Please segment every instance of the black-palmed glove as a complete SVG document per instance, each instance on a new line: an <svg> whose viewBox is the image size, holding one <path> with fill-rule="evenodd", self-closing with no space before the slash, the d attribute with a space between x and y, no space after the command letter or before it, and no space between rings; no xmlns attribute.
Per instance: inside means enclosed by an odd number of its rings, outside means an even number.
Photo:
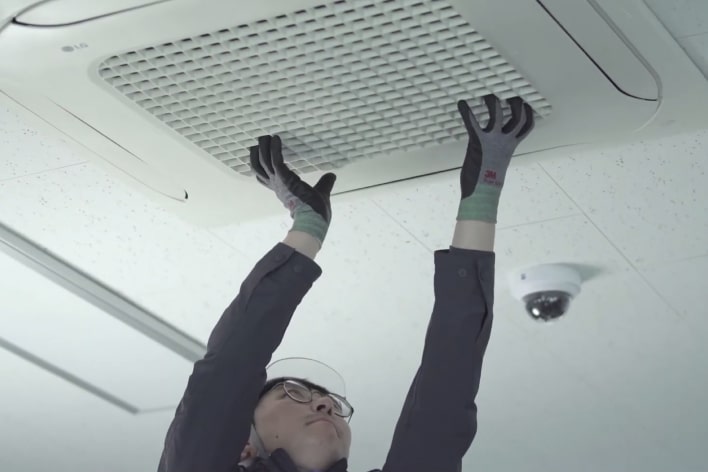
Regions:
<svg viewBox="0 0 708 472"><path fill-rule="evenodd" d="M314 187L301 180L284 162L282 154L282 146L281 139L277 136L262 136L258 138L259 144L250 148L250 161L252 170L256 173L258 181L273 191L288 210L294 221L291 231L300 231L310 234L322 243L326 235L331 219L331 213L330 194L336 179L335 173L328 173L323 175Z"/></svg>
<svg viewBox="0 0 708 472"><path fill-rule="evenodd" d="M499 201L507 170L516 147L532 130L534 126L533 109L518 96L507 100L513 114L506 125L502 125L503 113L501 103L495 95L486 95L484 100L489 112L490 118L486 127L482 129L467 103L462 99L457 105L468 132L469 141L460 177L462 197L458 211L457 220L472 220L496 223Z"/></svg>

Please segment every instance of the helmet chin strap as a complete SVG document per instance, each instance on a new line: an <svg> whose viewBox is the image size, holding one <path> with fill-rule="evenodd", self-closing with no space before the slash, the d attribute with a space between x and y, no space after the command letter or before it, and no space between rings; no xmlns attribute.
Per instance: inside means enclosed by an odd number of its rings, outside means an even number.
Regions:
<svg viewBox="0 0 708 472"><path fill-rule="evenodd" d="M255 426L255 422L252 422L251 429L251 437L254 447L256 448L258 457L264 459L268 459L269 455L266 450L264 443L261 438Z"/></svg>

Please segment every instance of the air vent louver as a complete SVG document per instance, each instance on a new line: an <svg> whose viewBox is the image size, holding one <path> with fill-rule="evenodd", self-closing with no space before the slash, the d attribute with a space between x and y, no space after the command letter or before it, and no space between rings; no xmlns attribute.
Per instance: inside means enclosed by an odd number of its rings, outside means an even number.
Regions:
<svg viewBox="0 0 708 472"><path fill-rule="evenodd" d="M356 160L399 150L409 150L456 141L466 136L455 105L461 97L472 101L479 116L486 119L486 111L477 99L492 92L504 99L519 95L529 102L540 117L550 113L550 104L445 1L439 0L356 0L334 2L276 17L123 53L106 59L99 67L101 77L112 87L210 155L240 174L250 175L248 149L259 135L279 133L283 137L286 160L299 173L336 168Z"/></svg>

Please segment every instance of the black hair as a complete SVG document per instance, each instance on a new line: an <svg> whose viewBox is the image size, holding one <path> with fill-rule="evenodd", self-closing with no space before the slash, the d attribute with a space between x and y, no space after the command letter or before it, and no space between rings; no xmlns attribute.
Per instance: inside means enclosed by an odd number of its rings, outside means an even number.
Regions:
<svg viewBox="0 0 708 472"><path fill-rule="evenodd" d="M259 395L259 400L266 394L269 392L278 384L288 380L293 380L299 382L303 384L312 390L320 392L326 395L331 393L328 389L304 379L295 377L278 377L270 380L266 382Z"/></svg>

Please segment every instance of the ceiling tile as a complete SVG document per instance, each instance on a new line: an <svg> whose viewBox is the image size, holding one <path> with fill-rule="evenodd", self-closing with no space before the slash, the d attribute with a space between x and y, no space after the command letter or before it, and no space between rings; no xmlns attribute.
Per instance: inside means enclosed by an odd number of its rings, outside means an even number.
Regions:
<svg viewBox="0 0 708 472"><path fill-rule="evenodd" d="M644 275L653 287L679 314L697 335L708 339L708 295L706 277L708 270L708 257L700 257L693 259L675 262L659 267L643 271Z"/></svg>
<svg viewBox="0 0 708 472"><path fill-rule="evenodd" d="M497 257L497 280L506 276L510 270L531 265L555 262L595 267L607 273L621 272L631 270L630 266L622 256L596 227L584 216L571 216L569 217L498 230L495 245Z"/></svg>
<svg viewBox="0 0 708 472"><path fill-rule="evenodd" d="M203 273L227 265L241 266L241 255L208 232L188 225L159 207L143 195L116 181L99 169L88 164L82 164L0 183L0 220L22 234L119 291L129 294L141 291L160 290L183 282L188 283Z"/></svg>
<svg viewBox="0 0 708 472"><path fill-rule="evenodd" d="M184 381L191 371L191 363L163 346L29 268L0 252L0 283L0 338L74 376L131 407L141 410L150 410L177 404ZM135 369L137 363L141 368Z"/></svg>
<svg viewBox="0 0 708 472"><path fill-rule="evenodd" d="M656 469L656 463L634 464L642 467L626 467L621 470L646 470L645 466L659 470L703 470L699 465L708 465L704 460L704 438L708 437L708 411L705 407L704 395L708 388L708 349L704 341L692 331L636 272L628 272L603 276L588 284L566 317L555 323L537 326L534 341L554 354L557 362L567 367L599 394L614 398L616 411L633 419L632 437L642 439L633 453L649 454L653 448L660 449L665 468ZM575 416L572 422L583 429L585 418ZM652 456L652 462L661 458Z"/></svg>
<svg viewBox="0 0 708 472"><path fill-rule="evenodd" d="M616 400L615 392L605 386L596 386L587 379L587 375L562 359L549 348L553 346L552 330L560 323L545 325L533 323L528 321L537 333L523 332L504 322L495 325L485 360L485 367L478 399L479 417L479 433L463 463L471 470L481 470L618 471L632 470L661 471L666 470L665 451L647 444L660 444L661 435L638 435L637 431L642 428L624 405ZM504 321L512 314L499 309L498 303L495 321ZM538 332L548 332L550 340L542 339ZM573 355L587 355L576 351Z"/></svg>
<svg viewBox="0 0 708 472"><path fill-rule="evenodd" d="M284 206L279 214L249 221L245 223L238 223L211 229L211 233L225 244L239 251L249 264L249 269L268 251L276 244L283 240L292 227L293 221ZM333 227L343 223L336 204L333 204ZM270 195L266 192L264 196L276 200L277 198L274 194ZM328 236L327 240L328 245L332 238Z"/></svg>
<svg viewBox="0 0 708 472"><path fill-rule="evenodd" d="M388 185L385 191L371 197L381 208L430 249L434 249L450 246L460 199L459 170L434 176L418 179L408 182ZM539 166L522 164L512 166L508 172L498 214L498 229L577 214L580 212Z"/></svg>
<svg viewBox="0 0 708 472"><path fill-rule="evenodd" d="M238 293L240 285L247 272L241 266L232 271L215 269L212 265L211 269L203 272L198 284L185 283L163 287L163 289L147 292L137 292L129 294L133 300L148 310L156 314L169 323L205 344L217 320ZM236 273L243 274L237 277Z"/></svg>
<svg viewBox="0 0 708 472"><path fill-rule="evenodd" d="M635 266L643 268L673 260L705 255L708 247L708 162L705 158L708 147L708 130L695 133L684 134L658 140L644 141L614 149L576 155L560 160L542 164L554 179L612 242Z"/></svg>
<svg viewBox="0 0 708 472"><path fill-rule="evenodd" d="M671 33L677 38L700 33L708 32L708 4L703 0L645 0L648 5Z"/></svg>
<svg viewBox="0 0 708 472"><path fill-rule="evenodd" d="M21 117L0 103L0 148L3 154L0 160L0 181L17 178L26 175L77 164L84 161L63 141L50 136L40 135L37 130L25 124ZM0 101L4 95L0 93Z"/></svg>
<svg viewBox="0 0 708 472"><path fill-rule="evenodd" d="M637 433L642 428L612 396L612 392L595 390L559 363L550 354L536 355L543 348L538 343L528 347L530 354L528 361L520 354L508 356L519 365L507 373L519 375L520 381L512 377L505 383L484 381L483 386L488 394L480 394L478 435L463 462L465 470L534 471L597 471L618 472L640 470L650 472L663 472L678 462L659 447L647 447L651 444L659 444L658 437L652 438ZM498 368L487 363L487 371Z"/></svg>
<svg viewBox="0 0 708 472"><path fill-rule="evenodd" d="M554 470L563 468L569 457L579 452L572 433L557 426L556 409L570 398L582 406L574 412L579 422L588 422L588 411L597 406L598 400L594 392L584 386L573 372L557 362L542 344L536 342L534 338L506 323L511 314L497 308L492 336L486 356L478 401L478 435L464 461L465 470ZM615 415L615 422L626 423L626 419L621 415ZM553 438L553 441L536 441L538 437Z"/></svg>
<svg viewBox="0 0 708 472"><path fill-rule="evenodd" d="M0 416L2 423L0 430L0 470L10 472L39 472L49 470L57 472L93 471L110 472L124 472L128 470L154 470L158 461L167 428L173 415L172 411L135 416L116 408L47 372L0 348L0 378L13 380L3 383L0 392Z"/></svg>
<svg viewBox="0 0 708 472"><path fill-rule="evenodd" d="M214 238L221 244L232 249L233 253L225 259L210 258L199 269L183 274L179 279L163 280L159 287L155 283L151 288L135 291L130 294L134 300L174 325L205 343L218 319L224 311L238 294L241 284L261 257L285 237L292 224L290 217L286 215L253 220L243 225L233 225L209 232L209 238Z"/></svg>

